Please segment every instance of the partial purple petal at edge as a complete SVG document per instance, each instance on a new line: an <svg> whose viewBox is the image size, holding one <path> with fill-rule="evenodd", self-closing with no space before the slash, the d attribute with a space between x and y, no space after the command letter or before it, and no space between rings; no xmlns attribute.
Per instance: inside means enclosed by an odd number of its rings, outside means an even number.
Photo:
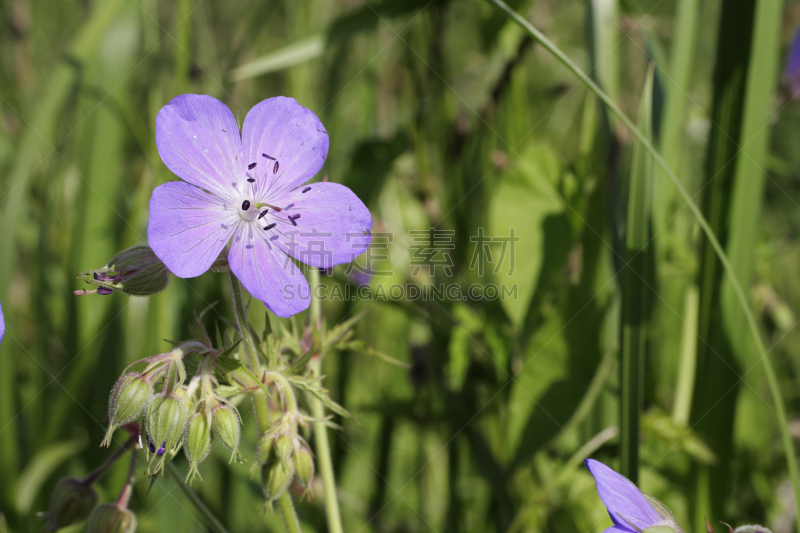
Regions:
<svg viewBox="0 0 800 533"><path fill-rule="evenodd" d="M206 272L218 257L223 248L230 240L240 220L236 211L226 206L224 201L192 185L181 182L170 182L157 187L153 192L150 203L148 231L148 242L155 253L175 276L185 278L198 276Z"/></svg>
<svg viewBox="0 0 800 533"><path fill-rule="evenodd" d="M251 295L262 301L267 308L279 317L287 317L305 310L310 305L310 286L298 268L270 239L270 234L261 230L259 226L247 224L242 226L233 239L229 255L229 264L232 271Z"/></svg>
<svg viewBox="0 0 800 533"><path fill-rule="evenodd" d="M642 493L631 481L602 463L592 459L586 459L585 464L595 478L598 494L606 507L612 520L617 527L623 531L631 531L628 524L619 517L623 517L639 528L643 530L659 522L660 518L655 510Z"/></svg>
<svg viewBox="0 0 800 533"><path fill-rule="evenodd" d="M0 341L1 343L4 336L5 330L5 325L4 318L2 310L2 306L0 306Z"/></svg>

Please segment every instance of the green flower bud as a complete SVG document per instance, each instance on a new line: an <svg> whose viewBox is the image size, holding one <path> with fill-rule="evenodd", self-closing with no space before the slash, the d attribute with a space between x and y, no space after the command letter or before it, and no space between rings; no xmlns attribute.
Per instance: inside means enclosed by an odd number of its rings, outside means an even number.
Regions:
<svg viewBox="0 0 800 533"><path fill-rule="evenodd" d="M221 405L214 408L212 412L214 433L224 445L232 451L231 462L238 454L238 449L240 438L241 430L239 417L236 411L227 405Z"/></svg>
<svg viewBox="0 0 800 533"><path fill-rule="evenodd" d="M184 400L175 395L166 396L160 393L152 401L148 407L146 417L146 428L147 434L156 448L162 448L166 451L172 450L180 441L185 433L188 413Z"/></svg>
<svg viewBox="0 0 800 533"><path fill-rule="evenodd" d="M315 469L313 459L310 451L306 446L302 446L297 450L296 450L293 456L297 477L301 484L305 487L309 486L313 478Z"/></svg>
<svg viewBox="0 0 800 533"><path fill-rule="evenodd" d="M211 448L211 422L205 413L197 412L189 419L184 449L186 456L190 463L190 469L187 479L190 483L195 477L200 475L196 466L207 457Z"/></svg>
<svg viewBox="0 0 800 533"><path fill-rule="evenodd" d="M135 515L127 509L122 508L113 503L107 503L96 507L89 517L86 533L135 533L137 526L137 521Z"/></svg>
<svg viewBox="0 0 800 533"><path fill-rule="evenodd" d="M164 290L169 284L169 272L166 266L158 258L149 246L143 245L138 245L121 252L112 258L107 265L99 269L80 273L79 278L88 283L98 285L99 289L92 291L74 291L77 295L94 293L109 294L114 290L135 296L147 296L156 294Z"/></svg>
<svg viewBox="0 0 800 533"><path fill-rule="evenodd" d="M264 464L269 460L274 441L275 439L273 434L269 432L265 432L260 436L256 449L255 460L257 464Z"/></svg>
<svg viewBox="0 0 800 533"><path fill-rule="evenodd" d="M102 446L109 446L114 432L117 428L138 418L142 414L153 397L153 385L139 373L132 372L125 374L119 378L112 390L109 400L109 424Z"/></svg>
<svg viewBox="0 0 800 533"><path fill-rule="evenodd" d="M282 461L288 459L291 455L293 451L293 447L292 440L288 435L282 434L277 438L275 446L276 456Z"/></svg>
<svg viewBox="0 0 800 533"><path fill-rule="evenodd" d="M276 461L271 466L266 467L267 471L265 489L267 501L270 502L277 500L288 488L294 475L294 468L293 464L290 460L287 465L280 461Z"/></svg>
<svg viewBox="0 0 800 533"><path fill-rule="evenodd" d="M75 478L63 478L57 482L52 493L48 511L43 515L48 519L43 530L47 533L52 533L61 528L86 520L97 503L98 496L93 487Z"/></svg>

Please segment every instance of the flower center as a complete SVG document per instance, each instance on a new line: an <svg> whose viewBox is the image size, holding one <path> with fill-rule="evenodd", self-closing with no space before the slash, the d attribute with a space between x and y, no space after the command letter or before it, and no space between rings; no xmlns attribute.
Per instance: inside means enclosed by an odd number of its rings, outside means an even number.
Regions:
<svg viewBox="0 0 800 533"><path fill-rule="evenodd" d="M251 204L250 200L244 199L239 207L238 212L239 216L245 221L250 222L256 219L259 213L258 209L254 208Z"/></svg>

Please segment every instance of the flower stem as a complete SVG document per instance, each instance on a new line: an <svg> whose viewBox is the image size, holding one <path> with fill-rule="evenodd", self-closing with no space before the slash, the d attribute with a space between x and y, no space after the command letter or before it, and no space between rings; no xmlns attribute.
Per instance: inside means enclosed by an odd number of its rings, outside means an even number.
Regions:
<svg viewBox="0 0 800 533"><path fill-rule="evenodd" d="M263 380L255 344L251 334L241 287L239 282L232 272L228 272L229 279L233 301L233 306L237 324L243 339L245 354L248 360L251 371L259 380ZM287 490L279 499L279 505L287 533L301 533L299 522L290 495ZM259 391L252 396L259 431L264 432L271 424L267 395Z"/></svg>
<svg viewBox="0 0 800 533"><path fill-rule="evenodd" d="M229 271L228 274L233 302L233 307L237 325L239 329L243 339L245 354L248 359L251 371L260 378L261 376L260 367L254 341L251 335L242 293L241 285L233 273Z"/></svg>
<svg viewBox="0 0 800 533"><path fill-rule="evenodd" d="M303 533L299 523L289 491L287 490L278 498L278 502L282 517L285 529L289 533Z"/></svg>
<svg viewBox="0 0 800 533"><path fill-rule="evenodd" d="M90 473L82 480L85 485L91 485L108 472L108 471L125 453L129 449L133 448L138 441L138 437L131 436L123 445L115 449L109 457L98 467Z"/></svg>
<svg viewBox="0 0 800 533"><path fill-rule="evenodd" d="M187 498L203 517L210 530L216 533L229 533L224 526L208 507L205 505L197 494L183 482L183 478L172 462L168 462L166 468L170 476L176 481L177 485L183 492Z"/></svg>
<svg viewBox="0 0 800 533"><path fill-rule="evenodd" d="M324 489L327 520L330 533L343 533L340 509L337 497L336 486L326 425L323 420L325 416L324 407L321 401L315 397L309 397L313 417L320 421L314 423L314 429L316 448ZM312 328L318 328L321 322L321 310L320 303L314 296L314 289L319 283L319 271L312 268L310 275L311 281L311 304L310 304ZM314 354L309 363L309 367L313 376L317 377L321 376L321 355Z"/></svg>

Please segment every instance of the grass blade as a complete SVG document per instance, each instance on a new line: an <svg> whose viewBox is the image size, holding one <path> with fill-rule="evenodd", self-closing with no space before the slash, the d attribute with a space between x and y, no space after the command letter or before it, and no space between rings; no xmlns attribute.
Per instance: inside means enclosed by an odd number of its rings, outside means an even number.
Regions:
<svg viewBox="0 0 800 533"><path fill-rule="evenodd" d="M647 323L647 297L649 290L645 283L648 255L646 251L649 241L651 191L653 175L652 157L639 141L634 147L628 194L627 226L625 259L627 266L622 273L622 329L621 352L621 409L620 422L621 444L621 473L636 483L638 478L640 419L643 407L644 367ZM639 107L639 128L649 140L652 134L653 77L654 68L652 64L649 68Z"/></svg>

